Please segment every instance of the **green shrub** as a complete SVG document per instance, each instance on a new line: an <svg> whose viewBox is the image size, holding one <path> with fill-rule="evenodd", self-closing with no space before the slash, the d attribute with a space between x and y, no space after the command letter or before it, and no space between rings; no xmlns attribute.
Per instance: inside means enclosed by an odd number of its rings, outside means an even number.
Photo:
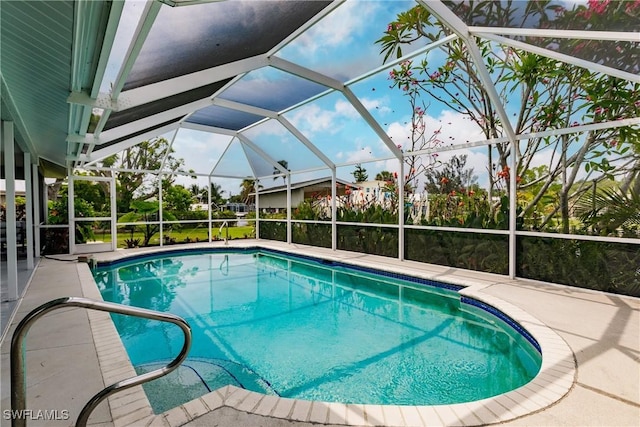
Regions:
<svg viewBox="0 0 640 427"><path fill-rule="evenodd" d="M337 228L338 234L337 249L391 257L398 257L398 229L375 227L348 226L340 225Z"/></svg>
<svg viewBox="0 0 640 427"><path fill-rule="evenodd" d="M517 272L518 276L532 279L633 296L640 297L640 252L637 245L631 244L548 238L525 236L519 236L517 240L518 247L517 256Z"/></svg>
<svg viewBox="0 0 640 427"><path fill-rule="evenodd" d="M259 237L262 239L282 241L287 241L287 226L286 222L281 222L261 221L259 227Z"/></svg>
<svg viewBox="0 0 640 427"><path fill-rule="evenodd" d="M480 234L446 231L409 229L405 229L405 259L421 262L500 274L508 274L509 257L508 252L508 236L485 234Z"/></svg>

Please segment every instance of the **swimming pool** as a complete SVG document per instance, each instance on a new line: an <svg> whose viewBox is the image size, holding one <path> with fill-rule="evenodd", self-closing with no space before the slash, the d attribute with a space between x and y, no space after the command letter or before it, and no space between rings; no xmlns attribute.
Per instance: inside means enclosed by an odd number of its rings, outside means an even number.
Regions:
<svg viewBox="0 0 640 427"><path fill-rule="evenodd" d="M194 344L185 366L159 383L153 382L145 388L157 413L219 387L230 384L267 394L311 400L385 404L424 405L466 402L500 394L525 384L538 373L541 358L534 339L503 315L492 316L483 305L471 299L461 299L457 287L393 274L378 275L367 269L353 269L338 263L325 262L263 250L250 249L229 253L204 251L157 255L116 263L94 270L94 275L105 300L172 312L184 317L194 327ZM182 343L178 330L148 321L113 317L133 364L140 371L151 369L177 353Z"/></svg>

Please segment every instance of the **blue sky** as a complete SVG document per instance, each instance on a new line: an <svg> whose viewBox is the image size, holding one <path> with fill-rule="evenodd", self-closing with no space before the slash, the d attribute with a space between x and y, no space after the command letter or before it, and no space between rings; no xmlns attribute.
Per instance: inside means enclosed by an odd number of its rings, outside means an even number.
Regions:
<svg viewBox="0 0 640 427"><path fill-rule="evenodd" d="M375 44L396 14L413 6L413 2L358 1L345 3L319 23L280 51L277 56L344 81L348 81L382 65L379 46ZM371 179L382 170L398 171L399 166L387 147L342 94L334 92L285 114L286 118L336 164L362 162ZM388 69L350 86L362 103L373 115L395 143L404 145L410 133L409 127L411 112L407 101L399 90L389 88ZM292 171L318 167L323 164L278 123L269 122L246 132L247 136L276 160L287 160ZM209 172L212 159L220 154L219 138L202 132L180 130L175 145L177 155L185 158L188 167L198 171ZM452 112L433 104L428 112L427 123L430 129L441 129L443 139L462 142L483 138L475 126ZM278 96L279 72L257 70L244 77L257 87L270 87L274 96ZM479 152L464 150L469 156L468 164L480 174L486 166L487 156ZM301 181L331 174L328 170L295 174L292 180ZM355 166L339 167L339 177L350 181ZM228 191L235 192L239 183L223 179L215 179ZM280 180L265 179L265 187L282 184ZM270 174L273 168L264 165L259 172ZM181 150L180 146L198 148ZM445 160L451 154L442 154ZM205 155L204 146L209 147Z"/></svg>
<svg viewBox="0 0 640 427"><path fill-rule="evenodd" d="M322 20L277 53L279 57L346 82L382 65L382 57L375 42L399 12L409 9L416 3L405 1L347 1ZM341 93L332 93L286 113L285 117L331 160L337 164L362 162L371 180L381 170L398 171L400 166L387 147ZM374 75L351 85L351 89L394 142L405 148L410 134L410 106L400 89L389 89L388 68ZM246 136L276 160L287 160L292 172L322 166L321 162L276 121L270 121L246 132ZM183 129L178 132L174 145L175 156L185 160L185 168L208 174L220 158L230 140L228 136ZM438 131L443 145L458 144L485 139L478 127L469 120L433 101L428 107L425 117L427 132ZM121 24L103 88L108 88L110 79L114 79L128 43L145 2L127 0ZM234 97L259 89L274 97L283 96L292 77L281 71L266 69L253 71L244 77L242 90L237 90ZM467 154L467 167L472 167L482 186L487 185L487 147L443 152L438 158L444 162L454 154ZM242 150L236 148L228 151L230 163L215 170L225 175L231 173L250 174L248 164L237 159ZM240 180L224 178L213 178L229 195L238 193ZM329 170L293 174L293 182L330 175ZM350 181L355 166L339 167L338 177ZM264 162L255 165L256 173L269 175L273 168ZM195 180L181 176L177 182L189 185L195 182L206 186L206 178ZM436 66L442 61L441 55L431 51L427 59ZM283 181L266 178L263 183L265 187L280 185ZM169 140L173 137L172 133L165 135ZM263 102L268 102L268 96L263 96ZM404 49L405 54L412 49Z"/></svg>

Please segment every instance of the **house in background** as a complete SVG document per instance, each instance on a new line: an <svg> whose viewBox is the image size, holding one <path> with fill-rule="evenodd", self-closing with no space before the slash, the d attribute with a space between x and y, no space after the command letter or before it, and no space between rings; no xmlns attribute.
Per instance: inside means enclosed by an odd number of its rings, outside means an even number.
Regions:
<svg viewBox="0 0 640 427"><path fill-rule="evenodd" d="M351 192L353 200L360 200L364 199L369 200L383 200L385 191L384 190L387 183L386 181L378 180L373 180L369 181L365 181L357 183L352 185L354 187Z"/></svg>
<svg viewBox="0 0 640 427"><path fill-rule="evenodd" d="M330 177L306 181L291 184L291 207L297 206L306 199L330 196L332 193L332 181ZM259 191L259 207L262 212L278 212L281 210L286 210L287 202L287 186L283 185L262 190ZM343 196L347 187L355 188L359 185L340 179L336 179L336 196ZM251 194L255 197L255 192Z"/></svg>

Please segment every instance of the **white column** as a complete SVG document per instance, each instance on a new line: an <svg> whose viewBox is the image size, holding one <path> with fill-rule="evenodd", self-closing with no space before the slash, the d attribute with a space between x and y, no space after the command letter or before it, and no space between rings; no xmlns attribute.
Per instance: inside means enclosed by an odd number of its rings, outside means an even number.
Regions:
<svg viewBox="0 0 640 427"><path fill-rule="evenodd" d="M69 167L67 171L68 181L68 188L67 192L68 196L68 205L69 241L69 253L74 254L76 249L75 246L75 216L74 193L74 185L73 170Z"/></svg>
<svg viewBox="0 0 640 427"><path fill-rule="evenodd" d="M26 215L25 220L25 231L26 235L25 238L27 258L27 268L31 270L34 268L34 255L33 247L34 249L33 238L34 234L33 229L33 202L34 196L31 172L31 157L29 152L24 153L24 158L23 165L25 181L25 198L26 202L25 207L25 211Z"/></svg>
<svg viewBox="0 0 640 427"><path fill-rule="evenodd" d="M158 174L159 182L158 186L159 190L159 194L158 196L159 204L159 231L160 247L164 246L163 245L163 205L162 188L163 190L162 183L162 174ZM150 241L149 244L151 243Z"/></svg>
<svg viewBox="0 0 640 427"><path fill-rule="evenodd" d="M34 235L35 257L39 258L41 254L40 223L41 222L40 215L40 201L41 191L38 167L39 166L36 164L31 165L32 183L33 209Z"/></svg>
<svg viewBox="0 0 640 427"><path fill-rule="evenodd" d="M111 239L112 243L111 247L112 251L117 251L117 209L116 186L116 181L115 176L112 172L110 182L110 200L111 232Z"/></svg>
<svg viewBox="0 0 640 427"><path fill-rule="evenodd" d="M286 175L287 183L287 243L290 244L292 243L292 233L291 214L292 208L291 203L292 205L291 194L291 175L290 173Z"/></svg>
<svg viewBox="0 0 640 427"><path fill-rule="evenodd" d="M6 196L5 203L6 209L5 236L6 240L7 260L6 266L7 270L8 292L7 297L9 301L14 301L18 299L17 262L17 252L16 241L17 237L15 212L16 208L15 199L15 158L14 135L13 122L5 120L2 124L2 141L4 149L4 158L6 189Z"/></svg>
<svg viewBox="0 0 640 427"><path fill-rule="evenodd" d="M509 197L509 277L514 280L516 276L516 226L517 204L516 180L517 178L517 151L514 145L519 143L511 141L511 167L510 174Z"/></svg>
<svg viewBox="0 0 640 427"><path fill-rule="evenodd" d="M337 207L336 200L337 192L336 187L337 183L336 174L336 170L335 165L332 169L332 181L331 204L332 220L331 218L332 236L332 249L333 251L337 250L337 223L336 225L337 217Z"/></svg>
<svg viewBox="0 0 640 427"><path fill-rule="evenodd" d="M255 191L255 233L256 239L260 239L259 228L259 180L255 179L254 183Z"/></svg>
<svg viewBox="0 0 640 427"><path fill-rule="evenodd" d="M404 260L404 186L405 182L404 175L404 160L402 157L399 161L400 169L398 176L397 182L398 188L398 222L399 226L398 231L398 256L399 260Z"/></svg>
<svg viewBox="0 0 640 427"><path fill-rule="evenodd" d="M211 194L212 185L211 176L208 176L208 187L207 191L208 199L207 197L208 203L208 242L211 243L212 241L212 214L211 207L212 203Z"/></svg>

